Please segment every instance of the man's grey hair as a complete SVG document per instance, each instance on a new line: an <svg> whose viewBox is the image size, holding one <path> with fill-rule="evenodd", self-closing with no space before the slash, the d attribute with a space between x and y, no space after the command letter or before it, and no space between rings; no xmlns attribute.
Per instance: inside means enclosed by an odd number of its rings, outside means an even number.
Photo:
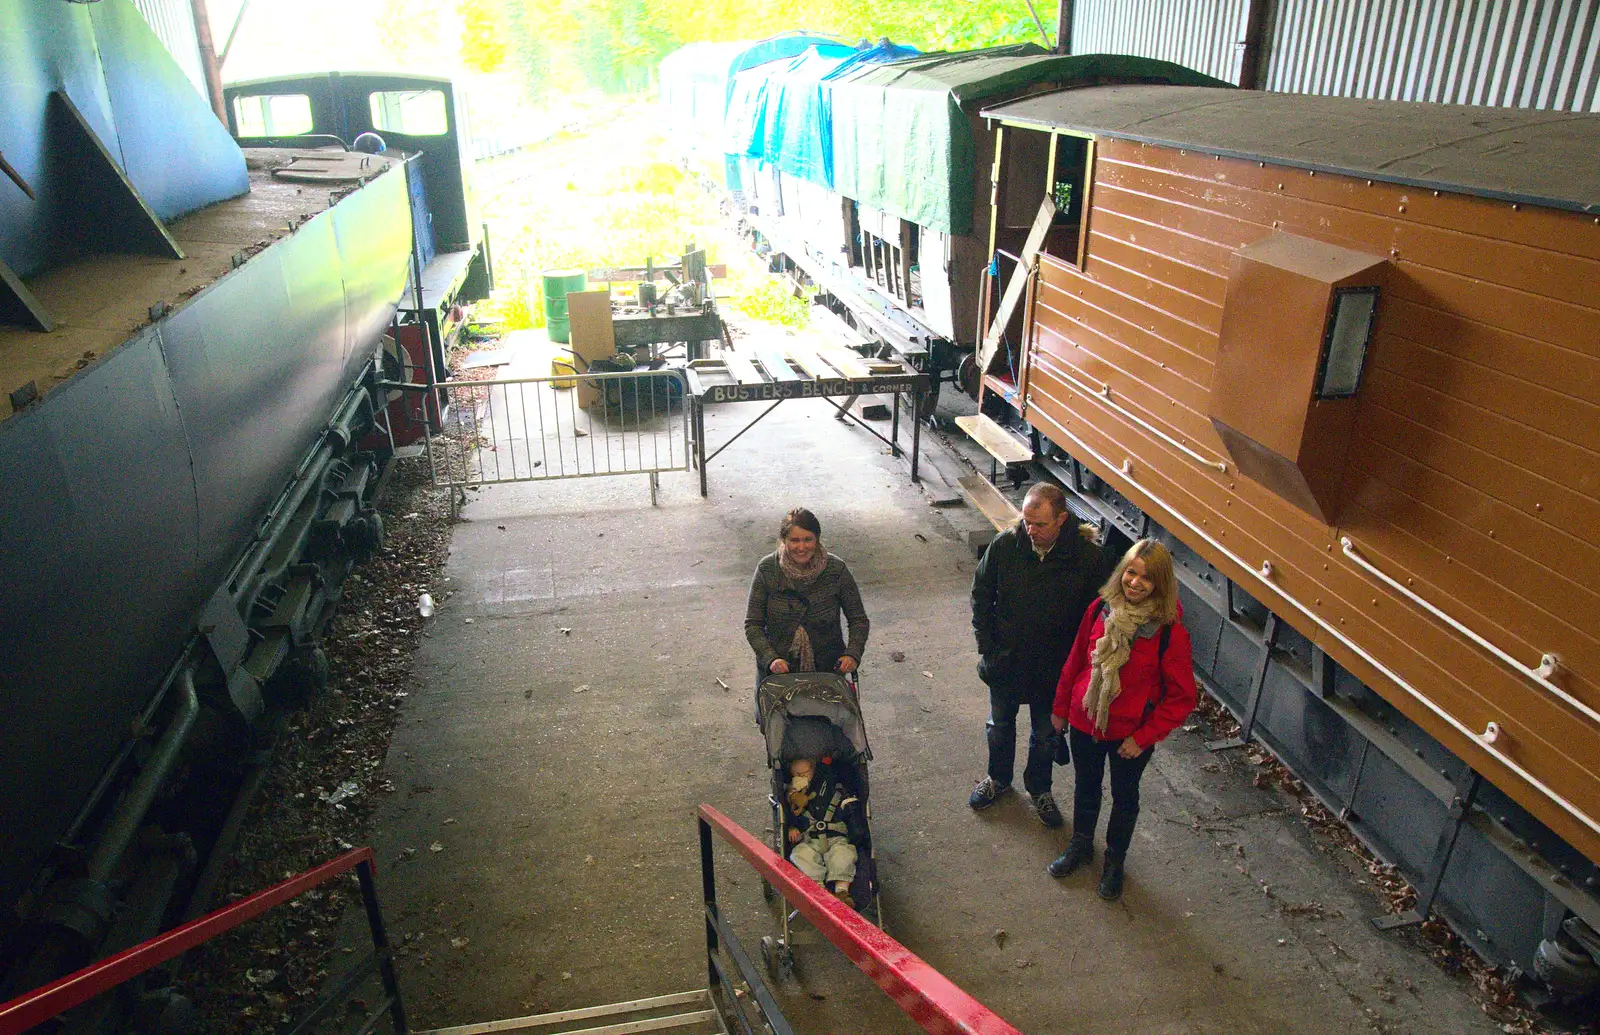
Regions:
<svg viewBox="0 0 1600 1035"><path fill-rule="evenodd" d="M1024 500L1024 507L1034 503L1041 503L1048 504L1056 515L1064 513L1068 508L1065 494L1059 486L1046 482L1038 482L1030 488Z"/></svg>

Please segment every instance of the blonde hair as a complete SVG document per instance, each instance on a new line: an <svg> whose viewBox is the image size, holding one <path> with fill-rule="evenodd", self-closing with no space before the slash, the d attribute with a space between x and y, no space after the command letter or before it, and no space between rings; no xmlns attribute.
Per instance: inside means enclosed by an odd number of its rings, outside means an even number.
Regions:
<svg viewBox="0 0 1600 1035"><path fill-rule="evenodd" d="M1146 576L1153 586L1150 599L1156 602L1156 618L1164 625L1172 624L1177 620L1178 588L1171 555L1167 548L1158 541L1146 538L1135 542L1125 553L1108 580L1101 588L1100 595L1109 609L1114 610L1127 605L1122 584L1123 574L1134 559L1144 560Z"/></svg>

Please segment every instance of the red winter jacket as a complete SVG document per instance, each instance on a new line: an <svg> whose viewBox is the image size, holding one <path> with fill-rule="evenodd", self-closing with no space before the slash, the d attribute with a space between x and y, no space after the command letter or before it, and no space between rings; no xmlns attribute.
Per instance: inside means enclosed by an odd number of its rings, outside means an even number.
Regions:
<svg viewBox="0 0 1600 1035"><path fill-rule="evenodd" d="M1182 621L1181 606L1158 672L1159 633L1136 639L1119 676L1122 689L1111 705L1105 732L1096 732L1093 720L1084 710L1084 700L1090 681L1093 648L1104 633L1104 609L1098 599L1087 609L1060 677L1052 713L1067 719L1071 726L1098 739L1120 741L1130 736L1145 750L1169 735L1193 710L1197 702L1197 688L1194 680L1191 639Z"/></svg>

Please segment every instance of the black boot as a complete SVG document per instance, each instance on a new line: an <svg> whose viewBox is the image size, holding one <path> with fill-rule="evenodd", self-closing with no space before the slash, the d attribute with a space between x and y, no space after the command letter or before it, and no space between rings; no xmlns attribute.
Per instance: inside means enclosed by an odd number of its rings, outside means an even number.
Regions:
<svg viewBox="0 0 1600 1035"><path fill-rule="evenodd" d="M1124 857L1112 854L1108 851L1105 857L1101 879L1098 888L1099 897L1107 901L1116 901L1122 896L1124 881Z"/></svg>
<svg viewBox="0 0 1600 1035"><path fill-rule="evenodd" d="M1094 850L1091 837L1074 833L1070 840L1066 852L1050 863L1046 869L1052 877L1065 878L1094 859Z"/></svg>

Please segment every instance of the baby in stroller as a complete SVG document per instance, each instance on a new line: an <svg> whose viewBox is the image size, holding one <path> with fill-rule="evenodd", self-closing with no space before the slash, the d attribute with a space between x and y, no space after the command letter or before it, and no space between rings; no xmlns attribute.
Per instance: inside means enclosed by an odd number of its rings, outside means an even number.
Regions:
<svg viewBox="0 0 1600 1035"><path fill-rule="evenodd" d="M830 890L842 902L855 908L850 889L857 872L858 844L866 844L868 836L863 806L858 796L850 792L846 780L835 773L831 764L819 764L818 760L803 757L794 759L789 764L790 781L786 801L787 840L791 846L789 857L798 869Z"/></svg>
<svg viewBox="0 0 1600 1035"><path fill-rule="evenodd" d="M773 811L773 848L844 903L860 910L876 909L877 887L871 837L868 762L871 756L855 684L840 674L807 672L770 675L758 687L757 702L767 745L771 779L769 798Z"/></svg>

